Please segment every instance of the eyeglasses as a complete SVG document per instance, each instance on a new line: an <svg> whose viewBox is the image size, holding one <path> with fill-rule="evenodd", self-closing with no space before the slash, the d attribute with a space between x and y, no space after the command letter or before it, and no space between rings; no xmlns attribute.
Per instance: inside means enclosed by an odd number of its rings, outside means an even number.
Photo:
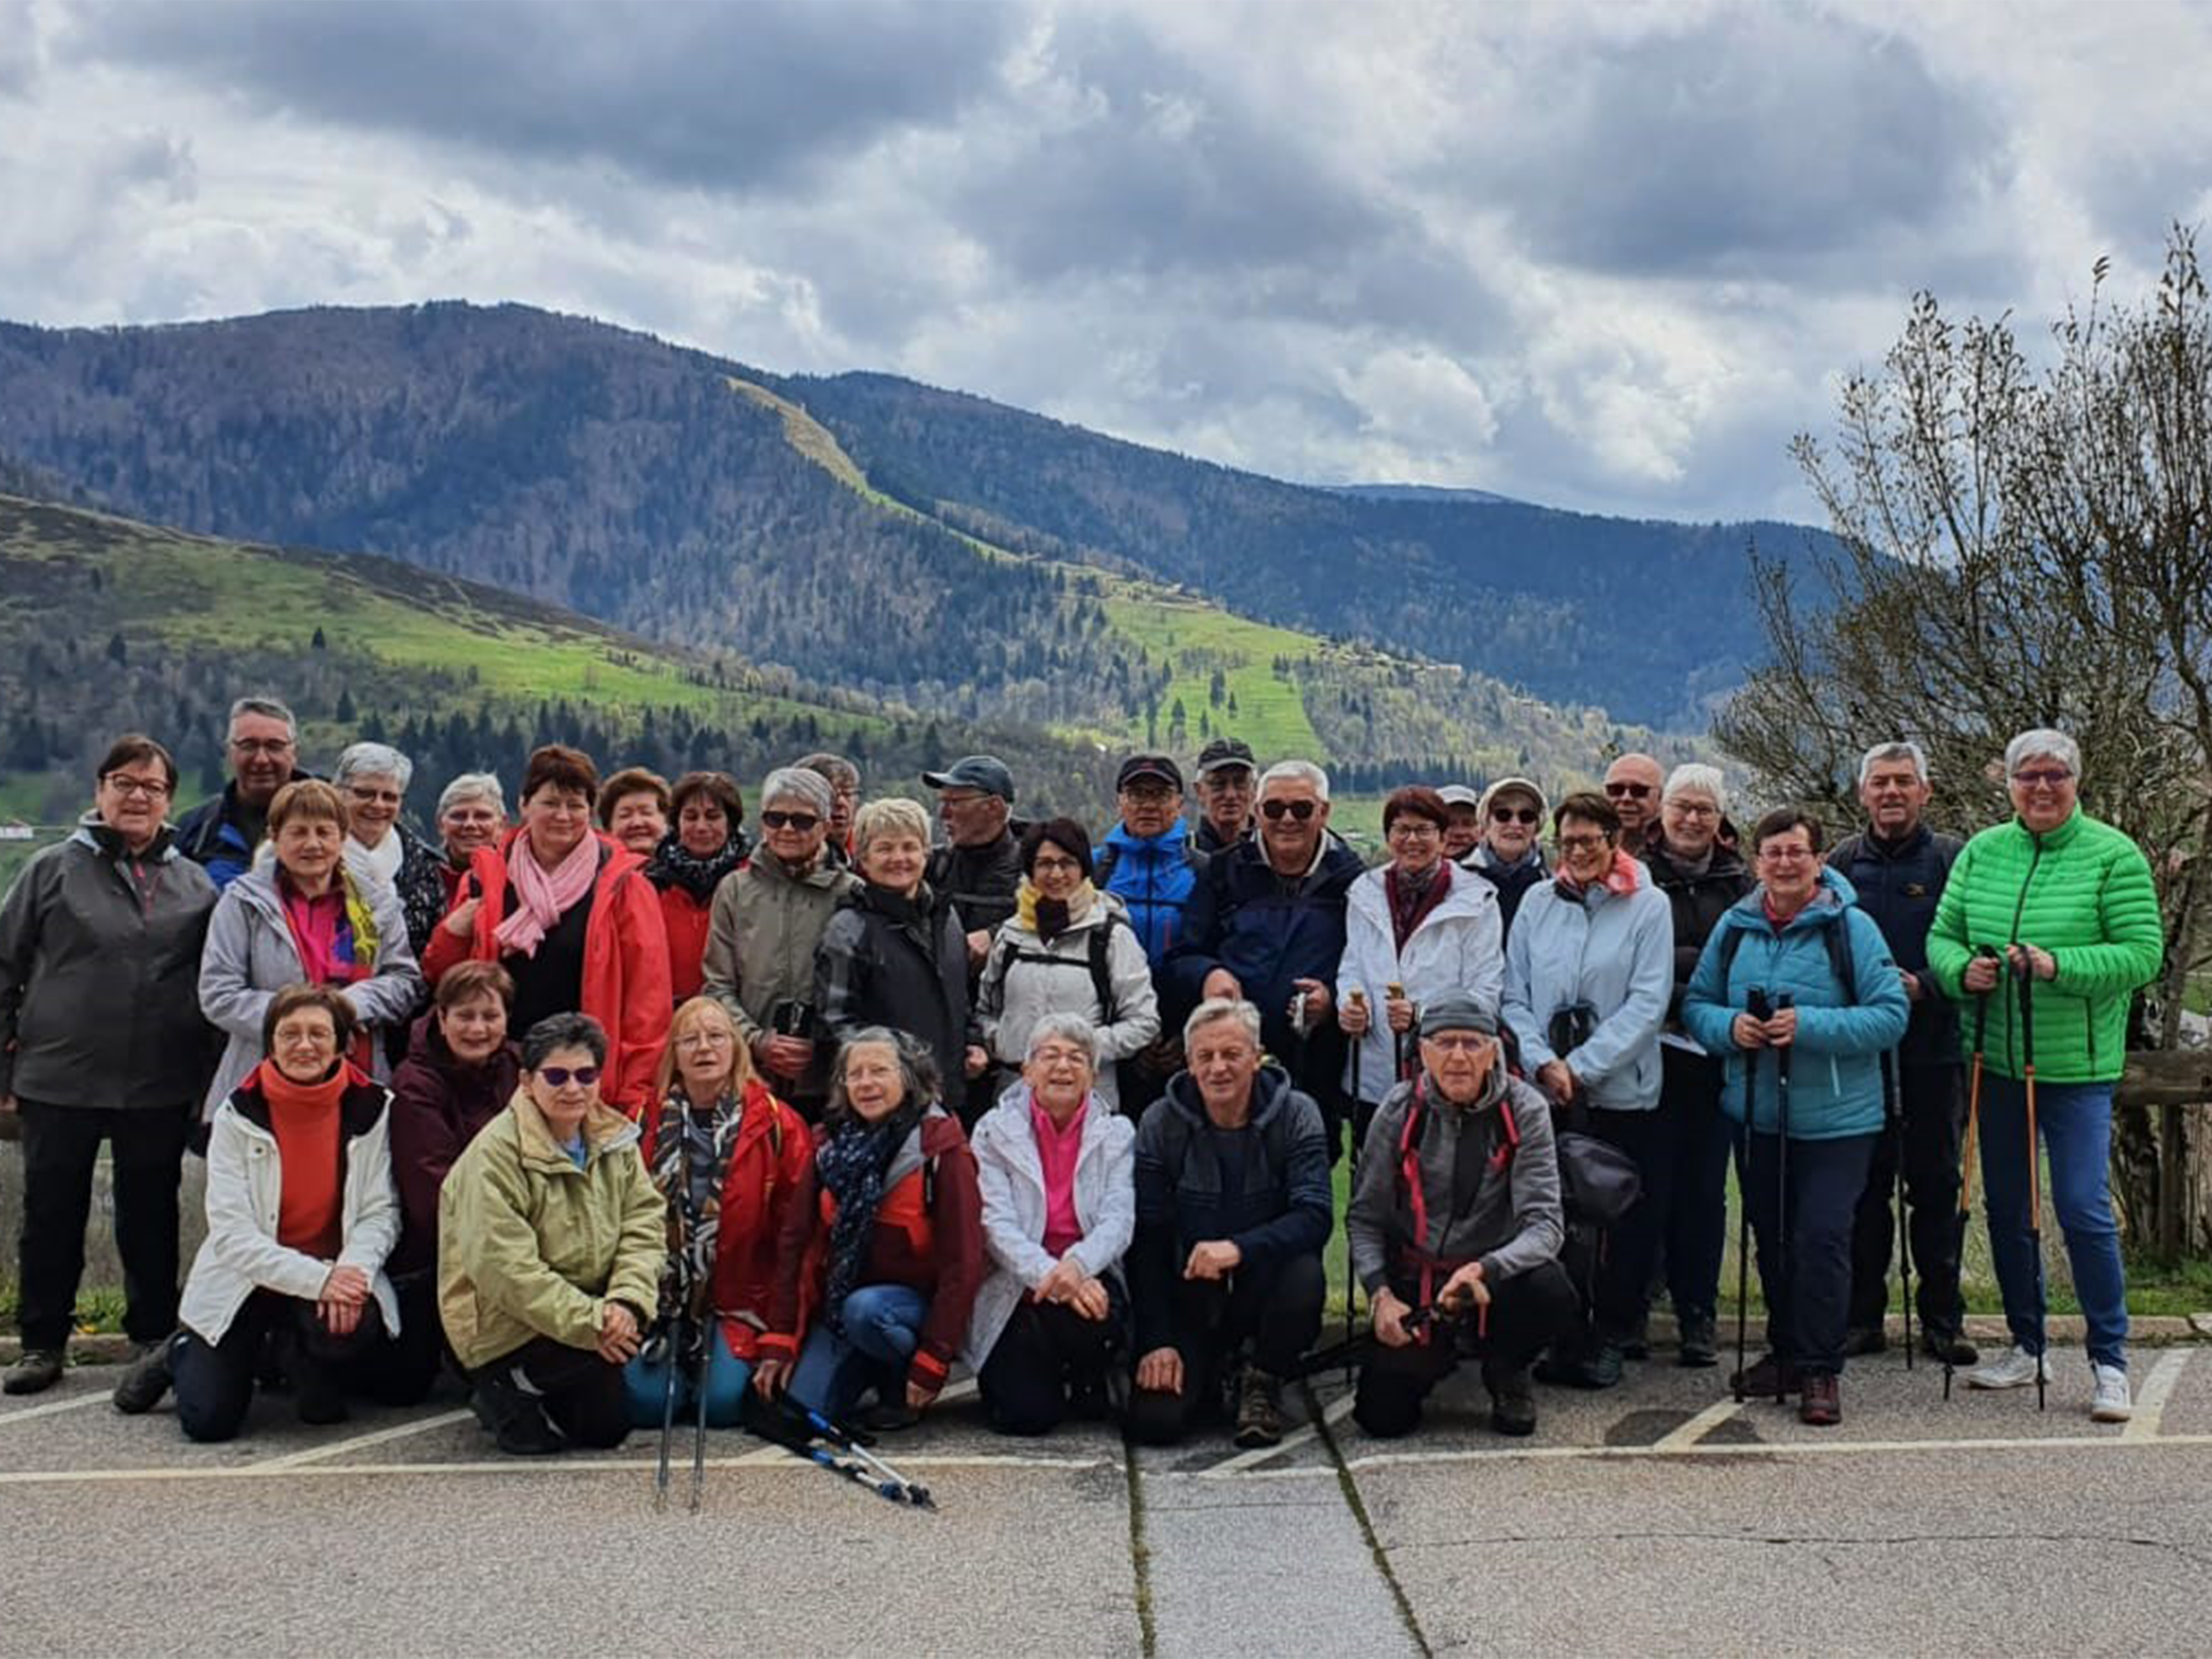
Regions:
<svg viewBox="0 0 2212 1659"><path fill-rule="evenodd" d="M1033 867L1033 873L1059 873L1080 872L1082 866L1077 860L1069 858L1042 857L1036 859Z"/></svg>
<svg viewBox="0 0 2212 1659"><path fill-rule="evenodd" d="M1638 799L1647 799L1652 793L1652 786L1646 783L1623 781L1606 782L1603 787L1605 793L1611 798L1626 797Z"/></svg>
<svg viewBox="0 0 2212 1659"><path fill-rule="evenodd" d="M675 1045L679 1048L692 1049L727 1048L733 1040L728 1032L718 1029L688 1033L676 1039Z"/></svg>
<svg viewBox="0 0 2212 1659"><path fill-rule="evenodd" d="M1756 855L1759 861L1770 864L1784 864L1807 861L1815 859L1817 855L1811 848L1800 847L1784 847L1773 848L1761 848Z"/></svg>
<svg viewBox="0 0 2212 1659"><path fill-rule="evenodd" d="M280 1027L274 1034L274 1042L277 1046L285 1048L328 1045L335 1043L335 1035L329 1027L313 1025L307 1027Z"/></svg>
<svg viewBox="0 0 2212 1659"><path fill-rule="evenodd" d="M1302 823L1311 819L1318 809L1318 803L1310 799L1286 800L1273 799L1261 803L1260 811L1271 821L1279 821L1287 815Z"/></svg>
<svg viewBox="0 0 2212 1659"><path fill-rule="evenodd" d="M1569 853L1579 853L1601 848L1608 844L1609 838L1602 834L1576 834L1559 836L1558 844L1561 850Z"/></svg>
<svg viewBox="0 0 2212 1659"><path fill-rule="evenodd" d="M1201 788L1210 793L1249 793L1254 785L1253 774L1246 768L1222 769L1200 776L1199 782Z"/></svg>
<svg viewBox="0 0 2212 1659"><path fill-rule="evenodd" d="M1443 832L1434 824L1425 820L1401 817L1395 821L1385 833L1390 839L1422 841L1438 838Z"/></svg>
<svg viewBox="0 0 2212 1659"><path fill-rule="evenodd" d="M2011 776L2014 783L2027 787L2060 787L2073 779L2071 771L2059 769L2016 770Z"/></svg>
<svg viewBox="0 0 2212 1659"><path fill-rule="evenodd" d="M557 1090L567 1087L572 1081L579 1086L588 1087L597 1083L601 1074L601 1068L594 1065L574 1068L548 1066L541 1068L536 1074L551 1087Z"/></svg>
<svg viewBox="0 0 2212 1659"><path fill-rule="evenodd" d="M1667 803L1664 810L1671 815L1690 820L1701 820L1717 817L1719 809L1709 805L1696 805L1677 800Z"/></svg>
<svg viewBox="0 0 2212 1659"><path fill-rule="evenodd" d="M1085 1051L1060 1046L1045 1046L1034 1050L1030 1056L1030 1060L1044 1065L1079 1064L1087 1066L1092 1064L1091 1055Z"/></svg>
<svg viewBox="0 0 2212 1659"><path fill-rule="evenodd" d="M1164 804L1174 799L1178 792L1168 786L1158 784L1126 786L1121 793L1127 799L1134 802L1150 805Z"/></svg>
<svg viewBox="0 0 2212 1659"><path fill-rule="evenodd" d="M101 781L123 798L162 799L172 793L170 786L164 781L132 778L118 774L108 774Z"/></svg>
<svg viewBox="0 0 2212 1659"><path fill-rule="evenodd" d="M398 790L382 790L349 786L348 793L355 801L365 805L398 805L404 797Z"/></svg>
<svg viewBox="0 0 2212 1659"><path fill-rule="evenodd" d="M762 824L769 830L793 829L802 833L810 832L822 822L817 815L806 812L797 812L777 810L764 810L759 815Z"/></svg>
<svg viewBox="0 0 2212 1659"><path fill-rule="evenodd" d="M1492 809L1490 817L1494 823L1534 825L1540 822L1540 813L1534 808L1512 808L1501 806Z"/></svg>
<svg viewBox="0 0 2212 1659"><path fill-rule="evenodd" d="M1485 1047L1492 1039L1481 1034L1446 1033L1437 1036L1424 1037L1422 1041L1446 1052L1474 1052Z"/></svg>
<svg viewBox="0 0 2212 1659"><path fill-rule="evenodd" d="M296 745L292 738L262 740L234 738L229 741L229 748L242 755L276 757L292 752Z"/></svg>

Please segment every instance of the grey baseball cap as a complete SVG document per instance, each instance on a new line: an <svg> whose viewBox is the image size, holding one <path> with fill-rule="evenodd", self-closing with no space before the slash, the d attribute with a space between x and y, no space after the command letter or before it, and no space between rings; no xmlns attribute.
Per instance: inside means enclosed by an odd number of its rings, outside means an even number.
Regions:
<svg viewBox="0 0 2212 1659"><path fill-rule="evenodd" d="M1424 1038L1435 1036L1445 1031L1472 1030L1495 1036L1499 1030L1498 1016L1465 993L1450 992L1435 1000L1420 1009L1419 1033Z"/></svg>
<svg viewBox="0 0 2212 1659"><path fill-rule="evenodd" d="M1011 805L1015 799L1015 787L1010 770L1001 760L986 754L962 757L943 771L926 771L921 775L925 785L940 791L949 787L974 789L997 795Z"/></svg>
<svg viewBox="0 0 2212 1659"><path fill-rule="evenodd" d="M1217 738L1207 743L1200 750L1195 766L1196 775L1202 777L1217 769L1235 766L1257 771L1257 763L1252 748L1241 739L1231 738Z"/></svg>

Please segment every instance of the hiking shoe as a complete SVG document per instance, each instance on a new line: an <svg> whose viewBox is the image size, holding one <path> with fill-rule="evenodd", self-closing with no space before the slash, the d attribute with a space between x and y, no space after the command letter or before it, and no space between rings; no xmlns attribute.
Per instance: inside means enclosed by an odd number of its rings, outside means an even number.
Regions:
<svg viewBox="0 0 2212 1659"><path fill-rule="evenodd" d="M1536 1367L1535 1376L1548 1383L1593 1390L1613 1388L1622 1381L1625 1356L1621 1347L1609 1343L1601 1343L1587 1353L1579 1356L1554 1350Z"/></svg>
<svg viewBox="0 0 2212 1659"><path fill-rule="evenodd" d="M1796 1366L1770 1352L1746 1370L1731 1373L1730 1389L1747 1399L1772 1395L1778 1397L1798 1393L1802 1380Z"/></svg>
<svg viewBox="0 0 2212 1659"><path fill-rule="evenodd" d="M64 1372L64 1358L61 1351L26 1349L5 1374L4 1381L0 1381L0 1390L9 1395L25 1395L42 1392L57 1383Z"/></svg>
<svg viewBox="0 0 2212 1659"><path fill-rule="evenodd" d="M1280 1379L1249 1364L1241 1376L1237 1392L1234 1444L1242 1449L1259 1449L1279 1445L1285 1431Z"/></svg>
<svg viewBox="0 0 2212 1659"><path fill-rule="evenodd" d="M1834 1426L1841 1422L1839 1378L1833 1374L1808 1374L1802 1377L1802 1391L1798 1413L1801 1422L1813 1426Z"/></svg>
<svg viewBox="0 0 2212 1659"><path fill-rule="evenodd" d="M861 1426L872 1433L897 1432L914 1427L921 1422L921 1413L905 1402L902 1395L894 1401L880 1402L871 1407L862 1417Z"/></svg>
<svg viewBox="0 0 2212 1659"><path fill-rule="evenodd" d="M1957 1332L1936 1329L1923 1331L1921 1340L1922 1352L1939 1363L1947 1364L1955 1368L1973 1366L1978 1363L1980 1357L1978 1349Z"/></svg>
<svg viewBox="0 0 2212 1659"><path fill-rule="evenodd" d="M514 1455L542 1455L559 1453L565 1446L564 1437L546 1415L539 1395L524 1390L513 1376L489 1373L478 1379L471 1406L480 1421L493 1431L499 1450Z"/></svg>
<svg viewBox="0 0 2212 1659"><path fill-rule="evenodd" d="M173 1383L169 1366L169 1340L133 1345L130 1362L113 1389L112 1401L114 1409L125 1415L143 1414L164 1399Z"/></svg>
<svg viewBox="0 0 2212 1659"><path fill-rule="evenodd" d="M1649 1358L1649 1316L1647 1312L1630 1330L1625 1333L1619 1346L1623 1358L1641 1361Z"/></svg>
<svg viewBox="0 0 2212 1659"><path fill-rule="evenodd" d="M1719 1360L1716 1316L1709 1313L1693 1313L1682 1316L1679 1322L1679 1344L1678 1364L1682 1368L1703 1369L1715 1367Z"/></svg>
<svg viewBox="0 0 2212 1659"><path fill-rule="evenodd" d="M2130 1420L2133 1413L2128 1375L2123 1367L2093 1361L2094 1390L2090 1413L2092 1420L2101 1423L2124 1423Z"/></svg>
<svg viewBox="0 0 2212 1659"><path fill-rule="evenodd" d="M1481 1378L1492 1401L1491 1427L1500 1435L1519 1437L1533 1435L1538 1420L1530 1371L1527 1366L1508 1367L1487 1362L1482 1367Z"/></svg>
<svg viewBox="0 0 2212 1659"><path fill-rule="evenodd" d="M1887 1351L1888 1345L1886 1331L1881 1324L1853 1327L1847 1330L1843 1348L1845 1357L1861 1357L1879 1354Z"/></svg>
<svg viewBox="0 0 2212 1659"><path fill-rule="evenodd" d="M2047 1383L2051 1374L2047 1356L2039 1357L2015 1345L1996 1359L1971 1370L1966 1379L1968 1387L1978 1389L1996 1390L2023 1387L2038 1382L2039 1367L2042 1380Z"/></svg>

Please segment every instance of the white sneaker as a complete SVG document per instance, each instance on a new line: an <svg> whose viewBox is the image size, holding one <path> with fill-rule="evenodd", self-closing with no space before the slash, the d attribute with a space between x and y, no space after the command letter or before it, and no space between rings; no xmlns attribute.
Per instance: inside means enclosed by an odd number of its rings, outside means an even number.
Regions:
<svg viewBox="0 0 2212 1659"><path fill-rule="evenodd" d="M2037 1382L2039 1364L2042 1378L2047 1384L2051 1375L2047 1354L2039 1358L2016 1346L2008 1348L2003 1354L1969 1372L1966 1380L1969 1388L1989 1390L2008 1389L2029 1385Z"/></svg>
<svg viewBox="0 0 2212 1659"><path fill-rule="evenodd" d="M2132 1413L2131 1397L2127 1372L2120 1367L2096 1362L2093 1364L2094 1391L2090 1411L2091 1419L2100 1423L2124 1423L2130 1420Z"/></svg>

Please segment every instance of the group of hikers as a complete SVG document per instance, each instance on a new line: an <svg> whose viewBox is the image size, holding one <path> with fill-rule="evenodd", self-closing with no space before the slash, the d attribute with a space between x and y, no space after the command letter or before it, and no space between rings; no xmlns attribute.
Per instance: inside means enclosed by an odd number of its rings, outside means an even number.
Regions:
<svg viewBox="0 0 2212 1659"><path fill-rule="evenodd" d="M730 1426L791 1411L883 1431L915 1423L964 1363L994 1429L1024 1436L1093 1417L1160 1444L1221 1423L1249 1449L1282 1440L1285 1384L1324 1363L1358 1367L1354 1417L1373 1436L1406 1435L1461 1360L1477 1363L1498 1433L1534 1431L1538 1382L1601 1390L1655 1356L1649 1315L1664 1292L1681 1366L1716 1367L1731 1162L1765 1295L1766 1353L1747 1364L1740 1315L1735 1387L1836 1424L1845 1359L1884 1349L1892 1249L1910 1250L1922 1347L1985 1389L2046 1382L2039 1140L2086 1323L2096 1419L2127 1419L2127 1311L2106 1164L2130 998L2160 967L2161 923L2144 855L2077 804L2082 757L2063 732L2023 732L2003 751L2013 816L1963 842L1929 826L1928 762L1910 741L1877 743L1858 768L1864 823L1833 846L1815 816L1783 807L1737 830L1719 770L1631 754L1556 803L1530 778L1391 793L1374 869L1333 828L1326 771L1217 737L1184 769L1157 752L1127 759L1103 835L1066 816L1022 822L1009 767L979 755L921 776L937 805L863 793L851 761L818 753L761 779L752 820L729 776L615 771L557 744L530 754L512 810L492 775L453 778L420 836L404 816L413 768L388 745L356 742L313 776L283 704L249 697L231 711L227 787L172 823L178 767L149 736L115 741L76 832L33 857L0 904L0 1102L19 1119L25 1180L18 1358L4 1389L33 1394L58 1380L73 1321L96 1155L108 1146L131 1355L112 1401L135 1414L168 1396L192 1439L236 1436L258 1387L288 1389L302 1421L339 1421L354 1397L410 1404L457 1375L485 1430L513 1454L611 1444L680 1410ZM2011 1344L1986 1364L1964 1336L1960 1261L1975 1157ZM1337 1161L1349 1157L1345 1296L1365 1328L1322 1348ZM186 1156L205 1158L207 1234L179 1288L179 1188Z"/></svg>

